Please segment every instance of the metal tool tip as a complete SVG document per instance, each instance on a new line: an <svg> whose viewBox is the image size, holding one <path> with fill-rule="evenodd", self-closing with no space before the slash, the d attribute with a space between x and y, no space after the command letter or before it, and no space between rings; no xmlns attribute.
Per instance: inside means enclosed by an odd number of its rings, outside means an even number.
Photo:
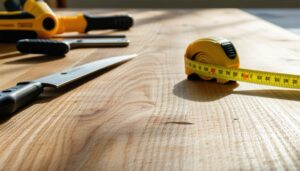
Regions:
<svg viewBox="0 0 300 171"><path fill-rule="evenodd" d="M131 60L138 56L137 54L132 54L130 55L125 55L121 57L123 60Z"/></svg>
<svg viewBox="0 0 300 171"><path fill-rule="evenodd" d="M130 56L128 57L132 59L138 56L138 54L132 54L127 56Z"/></svg>

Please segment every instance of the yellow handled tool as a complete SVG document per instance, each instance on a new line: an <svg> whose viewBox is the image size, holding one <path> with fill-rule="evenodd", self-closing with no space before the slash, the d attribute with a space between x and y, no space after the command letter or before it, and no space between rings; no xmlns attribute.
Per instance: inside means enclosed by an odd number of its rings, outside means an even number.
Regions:
<svg viewBox="0 0 300 171"><path fill-rule="evenodd" d="M115 16L95 17L89 16L85 14L80 14L73 16L57 16L47 4L42 0L20 0L20 3L18 4L13 0L5 0L5 6L8 11L0 12L0 41L16 41L20 39L29 38L49 38L57 34L60 34L66 32L76 32L83 33L87 32L91 30L110 29L118 29L125 30L130 28L133 24L133 20L130 16L126 15Z"/></svg>
<svg viewBox="0 0 300 171"><path fill-rule="evenodd" d="M216 78L218 83L225 83L229 81L241 81L259 84L289 88L300 88L300 75L295 75L280 73L261 71L254 70L244 69L239 68L239 57L233 44L229 40L222 38L208 38L206 39L201 39L197 40L189 45L186 51L185 58L185 64L186 74L188 75L188 79L193 80L197 76L201 77L202 79L209 80Z"/></svg>

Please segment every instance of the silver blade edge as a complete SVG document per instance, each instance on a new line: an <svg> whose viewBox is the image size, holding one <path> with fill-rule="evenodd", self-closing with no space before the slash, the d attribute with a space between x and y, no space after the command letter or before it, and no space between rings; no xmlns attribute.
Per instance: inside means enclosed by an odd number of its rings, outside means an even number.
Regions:
<svg viewBox="0 0 300 171"><path fill-rule="evenodd" d="M128 45L130 41L126 38L107 38L97 39L89 38L91 39L85 38L87 39L79 39L65 40L63 41L67 43L72 47L70 48L87 47L108 47L112 46L113 47L124 46L128 46Z"/></svg>
<svg viewBox="0 0 300 171"><path fill-rule="evenodd" d="M58 88L68 84L79 79L96 72L114 65L122 63L131 59L132 59L138 55L134 54L131 54L133 55L126 55L113 57L102 59L92 62L75 67L59 72L43 77L33 81L34 82L40 82L45 87L51 87Z"/></svg>

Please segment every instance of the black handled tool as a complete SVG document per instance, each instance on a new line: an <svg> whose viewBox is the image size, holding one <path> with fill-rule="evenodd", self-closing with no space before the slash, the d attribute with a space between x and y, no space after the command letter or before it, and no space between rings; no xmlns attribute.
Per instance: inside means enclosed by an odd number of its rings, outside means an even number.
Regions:
<svg viewBox="0 0 300 171"><path fill-rule="evenodd" d="M124 47L129 45L129 40L125 37L119 37L121 38L115 37L117 38L94 38L72 39L66 39L61 41L57 40L41 39L27 39L19 40L17 43L17 50L18 50L22 53L42 54L53 55L59 55L57 56L63 55L69 52L70 49L84 47Z"/></svg>
<svg viewBox="0 0 300 171"><path fill-rule="evenodd" d="M18 83L17 86L8 89L0 92L0 117L10 115L24 105L28 103L38 97L43 91L44 87L50 87L59 88L63 86L71 83L81 78L96 72L102 69L104 69L113 65L122 63L136 57L136 55L123 55L125 56L120 56L108 58L81 65L77 67L73 68L60 72L44 77L38 79L33 81L25 82Z"/></svg>
<svg viewBox="0 0 300 171"><path fill-rule="evenodd" d="M86 18L87 25L85 29L85 32L88 32L92 30L115 29L122 30L126 30L133 26L133 18L128 15L110 16L92 16L85 14L84 15L85 20Z"/></svg>

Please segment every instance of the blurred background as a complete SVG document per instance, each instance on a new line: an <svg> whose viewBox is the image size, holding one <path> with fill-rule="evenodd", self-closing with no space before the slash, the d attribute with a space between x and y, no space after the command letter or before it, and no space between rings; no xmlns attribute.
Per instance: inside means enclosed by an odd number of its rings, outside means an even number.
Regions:
<svg viewBox="0 0 300 171"><path fill-rule="evenodd" d="M264 19L275 24L291 31L295 33L300 34L300 0L44 0L48 2L52 8L58 8L241 8L245 11ZM0 6L0 10L3 10L3 6Z"/></svg>
<svg viewBox="0 0 300 171"><path fill-rule="evenodd" d="M53 7L57 7L61 8L65 7L74 8L233 8L292 8L300 8L300 0L44 0L48 3ZM0 0L0 2L3 1L5 0Z"/></svg>
<svg viewBox="0 0 300 171"><path fill-rule="evenodd" d="M105 8L197 8L220 7L226 7L249 8L291 8L300 7L300 0L49 0L47 1L53 5L73 7L78 8L76 7L89 8L100 8L98 7Z"/></svg>

